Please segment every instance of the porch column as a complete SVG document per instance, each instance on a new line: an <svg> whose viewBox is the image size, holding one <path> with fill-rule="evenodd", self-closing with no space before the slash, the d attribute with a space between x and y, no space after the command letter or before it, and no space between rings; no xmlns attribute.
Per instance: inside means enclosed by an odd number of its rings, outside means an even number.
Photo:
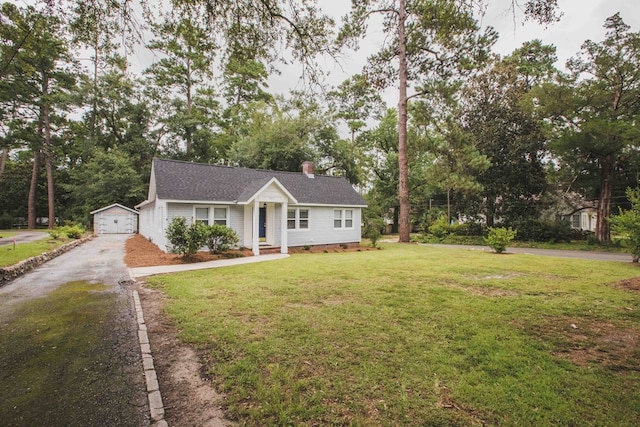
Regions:
<svg viewBox="0 0 640 427"><path fill-rule="evenodd" d="M254 256L258 256L260 254L259 249L259 240L260 242L259 233L259 202L256 197L253 204L253 209L252 232L252 249Z"/></svg>
<svg viewBox="0 0 640 427"><path fill-rule="evenodd" d="M282 204L281 223L281 254L288 254L288 231L287 226L288 206L288 202L284 201Z"/></svg>

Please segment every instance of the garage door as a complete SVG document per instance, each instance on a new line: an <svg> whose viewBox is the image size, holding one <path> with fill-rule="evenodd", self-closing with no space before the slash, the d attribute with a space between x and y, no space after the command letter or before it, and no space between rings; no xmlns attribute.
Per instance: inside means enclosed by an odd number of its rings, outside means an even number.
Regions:
<svg viewBox="0 0 640 427"><path fill-rule="evenodd" d="M110 212L105 212L100 215L99 222L99 234L130 234L134 232L134 214L121 214Z"/></svg>

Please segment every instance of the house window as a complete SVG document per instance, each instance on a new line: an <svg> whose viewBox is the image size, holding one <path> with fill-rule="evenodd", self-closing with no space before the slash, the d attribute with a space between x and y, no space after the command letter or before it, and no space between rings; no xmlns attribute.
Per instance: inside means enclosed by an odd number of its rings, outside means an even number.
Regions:
<svg viewBox="0 0 640 427"><path fill-rule="evenodd" d="M342 210L334 210L334 228L342 228Z"/></svg>
<svg viewBox="0 0 640 427"><path fill-rule="evenodd" d="M287 229L309 229L309 209L287 209Z"/></svg>
<svg viewBox="0 0 640 427"><path fill-rule="evenodd" d="M287 214L287 229L295 229L296 227L296 209L288 209Z"/></svg>
<svg viewBox="0 0 640 427"><path fill-rule="evenodd" d="M581 228L581 223L580 219L581 215L579 214L574 214L571 219L572 225L572 227L577 229Z"/></svg>
<svg viewBox="0 0 640 427"><path fill-rule="evenodd" d="M345 228L353 228L353 210L345 210Z"/></svg>
<svg viewBox="0 0 640 427"><path fill-rule="evenodd" d="M337 208L334 212L334 228L349 228L347 229L353 228L353 209L346 209L342 210Z"/></svg>
<svg viewBox="0 0 640 427"><path fill-rule="evenodd" d="M223 225L227 226L227 208L214 208L214 223L217 224Z"/></svg>
<svg viewBox="0 0 640 427"><path fill-rule="evenodd" d="M205 225L209 225L209 208L200 208L196 207L195 210L195 222L197 223L201 223Z"/></svg>
<svg viewBox="0 0 640 427"><path fill-rule="evenodd" d="M309 210L307 209L299 209L299 228L302 229L308 229L309 227Z"/></svg>

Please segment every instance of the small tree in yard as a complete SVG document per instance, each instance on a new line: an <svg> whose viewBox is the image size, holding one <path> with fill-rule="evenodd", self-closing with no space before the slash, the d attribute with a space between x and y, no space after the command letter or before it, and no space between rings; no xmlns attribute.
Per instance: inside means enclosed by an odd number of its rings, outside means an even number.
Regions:
<svg viewBox="0 0 640 427"><path fill-rule="evenodd" d="M206 246L207 245L211 254L217 254L225 252L237 245L239 241L239 237L233 229L224 225L214 223L207 228Z"/></svg>
<svg viewBox="0 0 640 427"><path fill-rule="evenodd" d="M496 228L488 227L488 236L485 240L488 246L495 250L497 253L501 253L505 251L509 243L514 239L516 235L516 231L510 228L506 228L502 227Z"/></svg>
<svg viewBox="0 0 640 427"><path fill-rule="evenodd" d="M640 256L640 189L634 189L628 188L626 194L632 205L630 210L624 211L620 210L620 214L609 219L614 232L627 237L626 245L631 251L633 262L638 263Z"/></svg>
<svg viewBox="0 0 640 427"><path fill-rule="evenodd" d="M187 226L185 217L175 217L168 226L166 236L170 243L170 252L182 255L186 258L189 258L197 252L205 243L207 236L207 226L201 223L193 223Z"/></svg>
<svg viewBox="0 0 640 427"><path fill-rule="evenodd" d="M372 246L375 248L377 247L377 242L381 236L384 228L384 220L380 217L372 217L368 218L365 218L364 236L370 240Z"/></svg>

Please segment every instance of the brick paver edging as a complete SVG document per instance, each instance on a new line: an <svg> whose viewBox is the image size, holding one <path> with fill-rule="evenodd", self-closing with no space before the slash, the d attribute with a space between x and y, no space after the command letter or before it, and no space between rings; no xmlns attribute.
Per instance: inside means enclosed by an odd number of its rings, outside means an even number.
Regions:
<svg viewBox="0 0 640 427"><path fill-rule="evenodd" d="M138 329L138 335L141 351L145 378L150 410L151 419L155 422L154 427L169 427L164 417L165 413L156 372L154 365L143 312L138 291L133 289L133 297L136 314Z"/></svg>
<svg viewBox="0 0 640 427"><path fill-rule="evenodd" d="M68 243L53 250L27 259L13 265L0 268L0 287L7 284L11 281L52 259L57 257L82 244L92 239L95 236L91 235Z"/></svg>

